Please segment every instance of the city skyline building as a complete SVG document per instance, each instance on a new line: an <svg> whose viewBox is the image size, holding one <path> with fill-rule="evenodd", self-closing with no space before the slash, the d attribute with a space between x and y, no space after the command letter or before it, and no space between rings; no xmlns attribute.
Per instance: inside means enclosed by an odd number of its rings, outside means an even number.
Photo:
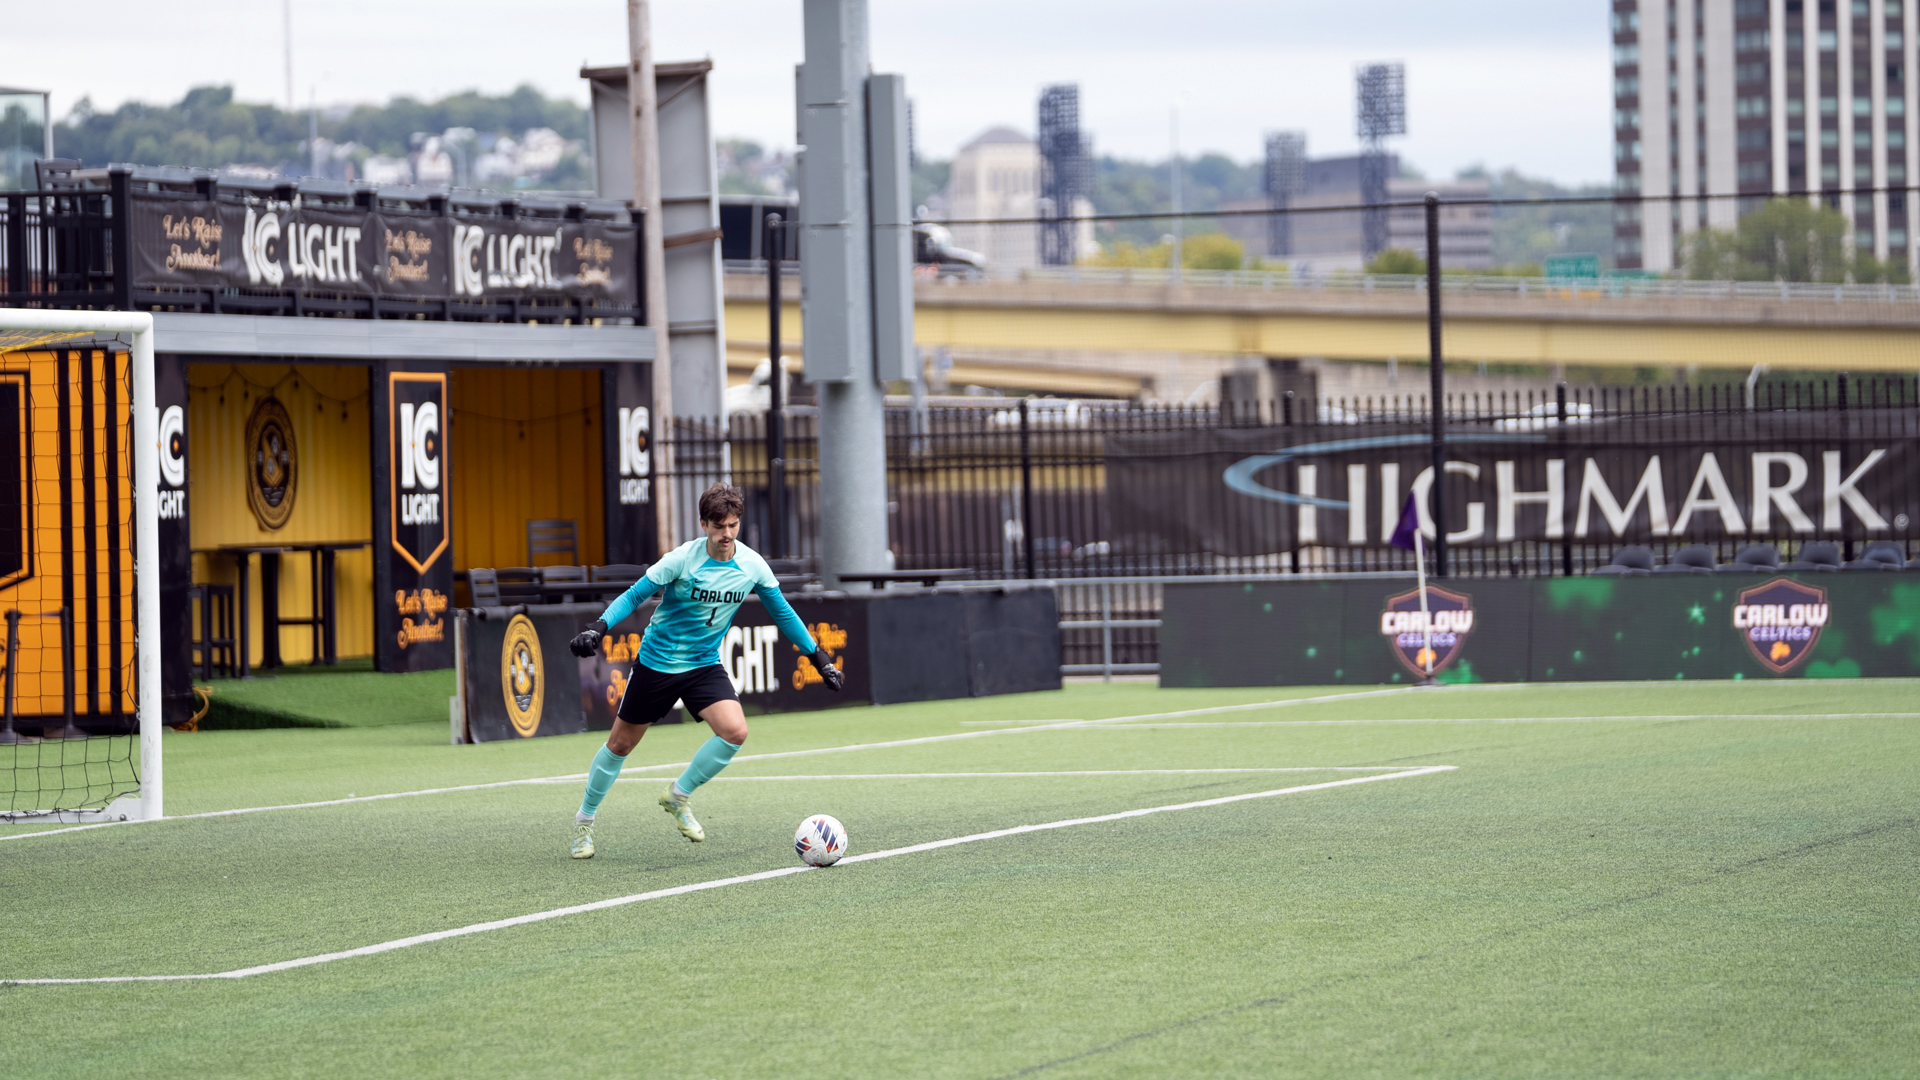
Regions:
<svg viewBox="0 0 1920 1080"><path fill-rule="evenodd" d="M1702 228L1726 229L1770 198L1803 191L1846 216L1852 249L1920 266L1907 193L1899 191L1920 168L1913 78L1916 60L1914 0L1613 0L1612 15L1616 192L1649 200L1615 208L1615 255L1618 266L1660 272L1684 265L1687 239Z"/></svg>
<svg viewBox="0 0 1920 1080"><path fill-rule="evenodd" d="M950 216L956 221L1036 218L1040 192L1041 154L1037 142L1009 126L994 126L964 145L952 161L947 192ZM1034 226L956 225L952 227L955 244L984 255L989 266L997 270L1025 269L1039 265L1039 237Z"/></svg>
<svg viewBox="0 0 1920 1080"><path fill-rule="evenodd" d="M1402 176L1400 156L1388 151L1376 165L1363 154L1301 159L1297 188L1287 204L1299 213L1287 215L1285 250L1277 246L1271 217L1237 216L1219 218L1224 232L1241 242L1249 255L1286 260L1290 266L1313 272L1360 271L1378 251L1389 247L1410 251L1424 258L1427 249L1423 198L1429 190L1441 196L1441 251L1443 267L1459 270L1484 270L1493 267L1491 206L1486 205L1491 186L1485 178L1464 178L1447 181ZM1321 209L1371 204L1406 204L1378 211L1386 235L1369 244L1367 215L1365 211ZM1386 174L1384 196L1367 199L1368 170L1381 167ZM1257 210L1271 207L1272 198L1223 202L1222 210Z"/></svg>

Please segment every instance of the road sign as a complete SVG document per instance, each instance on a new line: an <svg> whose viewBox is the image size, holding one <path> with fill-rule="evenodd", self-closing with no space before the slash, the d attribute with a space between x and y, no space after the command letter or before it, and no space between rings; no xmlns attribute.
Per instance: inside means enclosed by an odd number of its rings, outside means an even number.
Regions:
<svg viewBox="0 0 1920 1080"><path fill-rule="evenodd" d="M1548 278L1598 278L1600 274L1600 260L1597 254L1578 253L1552 256L1545 258L1544 275Z"/></svg>

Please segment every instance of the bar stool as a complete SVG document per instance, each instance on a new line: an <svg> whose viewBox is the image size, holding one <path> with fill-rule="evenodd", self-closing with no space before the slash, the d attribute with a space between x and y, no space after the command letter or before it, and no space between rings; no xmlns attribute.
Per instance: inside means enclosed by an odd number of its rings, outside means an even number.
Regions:
<svg viewBox="0 0 1920 1080"><path fill-rule="evenodd" d="M235 647L235 589L230 585L204 583L192 585L188 590L190 601L199 604L198 634L191 644L199 659L197 666L203 679L211 679L216 669L225 677L233 677L236 664Z"/></svg>

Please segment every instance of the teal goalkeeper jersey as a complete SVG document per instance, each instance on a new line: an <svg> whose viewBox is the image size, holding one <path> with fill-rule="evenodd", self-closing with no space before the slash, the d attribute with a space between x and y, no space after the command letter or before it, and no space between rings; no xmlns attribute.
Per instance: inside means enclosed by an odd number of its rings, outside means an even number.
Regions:
<svg viewBox="0 0 1920 1080"><path fill-rule="evenodd" d="M709 557L704 537L683 544L652 565L638 582L614 600L600 618L611 629L657 592L662 598L646 629L637 659L645 667L664 673L679 673L719 663L719 648L738 609L749 593L758 595L785 637L807 655L815 652L816 643L780 591L775 577L763 558L736 540L733 559L723 562Z"/></svg>

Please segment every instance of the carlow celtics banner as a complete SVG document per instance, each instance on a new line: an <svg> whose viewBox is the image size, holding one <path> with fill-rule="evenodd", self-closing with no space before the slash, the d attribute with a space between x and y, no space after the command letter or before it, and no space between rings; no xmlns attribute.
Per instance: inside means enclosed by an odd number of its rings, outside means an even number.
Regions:
<svg viewBox="0 0 1920 1080"><path fill-rule="evenodd" d="M1920 572L1840 571L1800 573L1448 579L1443 587L1430 587L1424 616L1413 577L1166 585L1160 642L1162 686L1408 684L1430 672L1441 682L1907 677L1920 675Z"/></svg>
<svg viewBox="0 0 1920 1080"><path fill-rule="evenodd" d="M136 198L131 203L135 285L152 288L173 286L375 294L398 297L475 299L550 296L637 304L637 231L634 225L595 220L414 215L347 208L297 207L266 203L247 205L210 200Z"/></svg>
<svg viewBox="0 0 1920 1080"><path fill-rule="evenodd" d="M1553 424L1533 418L1450 428L1444 472L1448 541L1456 546L1502 544L1517 540L1608 543L1788 536L1911 537L1920 526L1920 410L1909 408L1808 413L1770 412L1639 417ZM1384 547L1411 491L1427 538L1435 537L1430 437L1423 425L1321 425L1108 436L1107 479L1116 555L1206 551L1229 556L1259 555L1304 546Z"/></svg>

